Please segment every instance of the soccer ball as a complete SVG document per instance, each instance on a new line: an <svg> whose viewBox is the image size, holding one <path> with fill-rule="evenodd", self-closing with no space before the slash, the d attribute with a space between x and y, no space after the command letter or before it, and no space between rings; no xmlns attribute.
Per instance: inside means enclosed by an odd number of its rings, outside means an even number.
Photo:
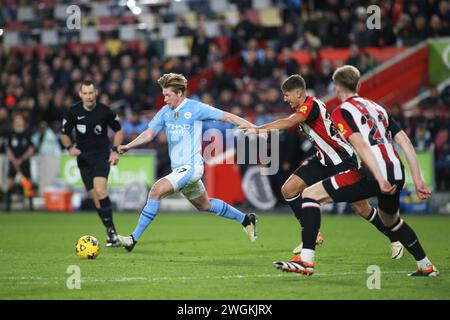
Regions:
<svg viewBox="0 0 450 320"><path fill-rule="evenodd" d="M77 256L82 259L95 259L100 253L100 246L99 242L95 237L87 235L85 235L78 240L75 247Z"/></svg>

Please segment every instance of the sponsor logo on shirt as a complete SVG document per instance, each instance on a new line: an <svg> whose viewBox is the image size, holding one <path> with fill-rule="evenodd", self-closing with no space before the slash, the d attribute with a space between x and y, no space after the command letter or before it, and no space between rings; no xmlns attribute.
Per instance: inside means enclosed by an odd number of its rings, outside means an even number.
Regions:
<svg viewBox="0 0 450 320"><path fill-rule="evenodd" d="M308 106L306 105L302 105L299 110L301 113L306 114L308 110Z"/></svg>

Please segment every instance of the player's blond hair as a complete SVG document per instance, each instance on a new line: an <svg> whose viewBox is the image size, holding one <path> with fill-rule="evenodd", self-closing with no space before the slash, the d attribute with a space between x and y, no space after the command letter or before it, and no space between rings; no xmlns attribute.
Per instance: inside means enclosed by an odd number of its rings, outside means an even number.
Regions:
<svg viewBox="0 0 450 320"><path fill-rule="evenodd" d="M357 88L360 80L360 71L355 67L351 65L344 65L344 66L337 68L333 74L332 78L334 83L352 92L357 92Z"/></svg>
<svg viewBox="0 0 450 320"><path fill-rule="evenodd" d="M178 92L180 91L184 93L187 87L187 79L181 74L171 73L167 73L169 74L165 74L157 80L158 84L164 89L165 88L172 88L173 92Z"/></svg>

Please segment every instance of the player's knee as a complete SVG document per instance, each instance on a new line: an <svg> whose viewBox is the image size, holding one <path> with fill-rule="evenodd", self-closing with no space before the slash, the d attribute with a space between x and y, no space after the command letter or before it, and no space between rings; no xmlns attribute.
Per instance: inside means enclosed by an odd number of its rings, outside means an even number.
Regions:
<svg viewBox="0 0 450 320"><path fill-rule="evenodd" d="M284 199L289 199L294 197L301 193L303 191L302 188L293 184L288 181L282 186L281 190L282 196L283 194Z"/></svg>
<svg viewBox="0 0 450 320"><path fill-rule="evenodd" d="M160 200L162 196L162 190L158 185L154 185L151 189L149 193L149 198L152 199L156 200Z"/></svg>
<svg viewBox="0 0 450 320"><path fill-rule="evenodd" d="M209 202L209 198L207 201L204 201L200 203L196 203L195 206L199 211L208 211L210 209L211 205L210 200Z"/></svg>
<svg viewBox="0 0 450 320"><path fill-rule="evenodd" d="M398 212L394 214L390 214L386 213L379 209L379 211L378 209L379 215L383 223L386 227L392 227L397 221L399 217L399 216Z"/></svg>
<svg viewBox="0 0 450 320"><path fill-rule="evenodd" d="M318 195L314 190L313 188L307 188L303 191L302 196L303 198L307 198L312 199L318 201Z"/></svg>
<svg viewBox="0 0 450 320"><path fill-rule="evenodd" d="M107 196L108 196L106 189L102 187L94 187L94 192L97 198L98 199L102 199L106 197Z"/></svg>
<svg viewBox="0 0 450 320"><path fill-rule="evenodd" d="M355 202L357 203L352 203L351 206L356 213L361 216L366 218L370 215L371 211L371 208L367 202Z"/></svg>

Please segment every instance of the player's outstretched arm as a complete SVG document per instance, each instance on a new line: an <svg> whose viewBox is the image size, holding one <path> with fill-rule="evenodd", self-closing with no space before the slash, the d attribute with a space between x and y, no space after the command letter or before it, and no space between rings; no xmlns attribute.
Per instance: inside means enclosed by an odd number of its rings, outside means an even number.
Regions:
<svg viewBox="0 0 450 320"><path fill-rule="evenodd" d="M305 121L305 117L300 114L296 113L286 118L281 119L259 126L258 125L255 129L256 131L263 130L268 130L266 131L275 130L287 130L294 126L299 124Z"/></svg>
<svg viewBox="0 0 450 320"><path fill-rule="evenodd" d="M156 135L156 133L154 129L150 128L148 128L132 141L126 145L119 145L118 148L119 153L122 154L133 148L137 147L143 144L150 142Z"/></svg>
<svg viewBox="0 0 450 320"><path fill-rule="evenodd" d="M394 194L396 190L396 185L392 186L383 176L377 162L375 157L370 149L369 145L365 142L362 136L359 132L355 132L350 135L348 139L351 145L352 145L363 162L367 165L377 181L379 185L382 192L388 194Z"/></svg>
<svg viewBox="0 0 450 320"><path fill-rule="evenodd" d="M227 122L244 129L254 128L255 126L254 124L238 116L228 112L224 111L222 115L220 120L223 121Z"/></svg>
<svg viewBox="0 0 450 320"><path fill-rule="evenodd" d="M416 189L417 196L422 200L430 199L431 195L431 192L423 179L415 150L409 138L404 131L399 131L394 137L394 141L400 146L404 153L410 169L411 173Z"/></svg>

